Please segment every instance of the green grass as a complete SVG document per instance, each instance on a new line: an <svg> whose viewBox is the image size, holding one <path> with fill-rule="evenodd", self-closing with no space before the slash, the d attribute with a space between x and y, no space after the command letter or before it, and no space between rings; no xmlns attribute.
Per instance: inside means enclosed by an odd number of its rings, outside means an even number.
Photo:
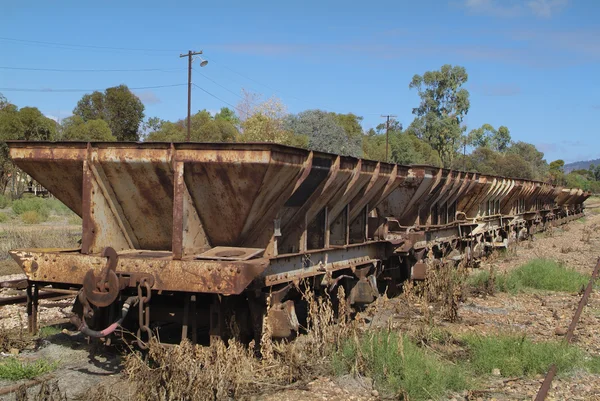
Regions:
<svg viewBox="0 0 600 401"><path fill-rule="evenodd" d="M401 391L406 392L410 400L440 399L447 391L459 391L469 387L466 372L461 367L457 366L418 346L407 337L396 332L376 331L362 335L357 342L353 339L347 339L332 359L333 369L339 374L350 372L355 368L357 360L360 367L361 373L373 378L377 386L387 393L397 394Z"/></svg>
<svg viewBox="0 0 600 401"><path fill-rule="evenodd" d="M496 275L495 280L496 289L505 292L516 293L528 288L542 290L570 292L577 292L588 283L589 277L566 267L552 260L544 259L535 259L513 270L508 273ZM483 279L482 275L479 279Z"/></svg>
<svg viewBox="0 0 600 401"><path fill-rule="evenodd" d="M43 359L32 362L24 362L14 358L8 358L0 363L0 378L14 381L24 379L31 379L54 370L57 366L56 362L51 363Z"/></svg>
<svg viewBox="0 0 600 401"><path fill-rule="evenodd" d="M4 195L0 195L0 209L3 209L9 206L11 202L10 203L10 198Z"/></svg>
<svg viewBox="0 0 600 401"><path fill-rule="evenodd" d="M497 336L469 336L465 338L469 352L471 370L478 375L490 375L495 368L500 370L501 375L505 377L520 376L530 376L546 373L550 365L555 363L559 372L566 372L582 365L584 354L582 350L573 345L568 345L563 342L554 341L535 343L523 336L509 335L501 335ZM594 366L598 367L598 363L594 361Z"/></svg>
<svg viewBox="0 0 600 401"><path fill-rule="evenodd" d="M61 329L59 327L53 326L45 326L41 328L40 329L38 333L38 337L43 338L49 337L62 333Z"/></svg>

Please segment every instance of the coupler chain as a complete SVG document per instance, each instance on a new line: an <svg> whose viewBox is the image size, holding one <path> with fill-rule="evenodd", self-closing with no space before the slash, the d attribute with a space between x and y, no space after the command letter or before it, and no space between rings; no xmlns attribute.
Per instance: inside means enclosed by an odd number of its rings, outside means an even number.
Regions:
<svg viewBox="0 0 600 401"><path fill-rule="evenodd" d="M153 335L152 331L150 328L150 307L149 302L151 298L151 284L143 277L137 287L138 299L138 319L139 327L136 336L138 346L144 350L148 348L148 344ZM147 338L145 342L142 339L143 333L146 333Z"/></svg>

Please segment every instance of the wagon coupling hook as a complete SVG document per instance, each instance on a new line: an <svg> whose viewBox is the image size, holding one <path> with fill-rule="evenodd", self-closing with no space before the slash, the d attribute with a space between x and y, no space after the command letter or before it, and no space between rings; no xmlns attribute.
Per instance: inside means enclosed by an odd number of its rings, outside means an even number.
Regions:
<svg viewBox="0 0 600 401"><path fill-rule="evenodd" d="M102 257L106 257L107 261L105 266L97 277L96 276L93 269L88 270L83 281L83 287L85 296L89 302L99 307L105 307L113 303L116 299L119 293L119 280L116 274L116 269L118 262L118 256L115 250L110 247L106 247L102 252Z"/></svg>

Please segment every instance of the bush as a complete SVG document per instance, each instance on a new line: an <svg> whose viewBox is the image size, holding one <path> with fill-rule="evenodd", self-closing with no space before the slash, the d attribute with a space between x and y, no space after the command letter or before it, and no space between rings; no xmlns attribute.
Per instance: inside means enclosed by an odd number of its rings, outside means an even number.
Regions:
<svg viewBox="0 0 600 401"><path fill-rule="evenodd" d="M37 212L32 210L33 211L28 211L23 213L21 216L22 221L26 224L38 224L42 222L47 220L47 217L45 218Z"/></svg>
<svg viewBox="0 0 600 401"><path fill-rule="evenodd" d="M0 223L3 223L7 221L8 219L9 221L9 216L5 213L0 213Z"/></svg>
<svg viewBox="0 0 600 401"><path fill-rule="evenodd" d="M43 221L47 220L50 214L50 208L44 199L38 198L26 198L24 199L20 199L13 202L12 207L13 211L18 215L21 215L25 213L30 211L34 211L39 214Z"/></svg>
<svg viewBox="0 0 600 401"><path fill-rule="evenodd" d="M52 210L58 215L67 215L73 212L67 207L67 206L57 199L51 198L53 199L46 199L45 201L48 207Z"/></svg>
<svg viewBox="0 0 600 401"><path fill-rule="evenodd" d="M483 336L474 335L465 337L470 356L472 370L478 374L487 375L492 374L493 369L499 369L502 376L532 376L538 374L545 374L550 366L555 363L559 372L565 372L573 369L581 364L584 355L582 351L574 345L570 345L563 342L553 341L534 343L525 337L513 335Z"/></svg>
<svg viewBox="0 0 600 401"><path fill-rule="evenodd" d="M521 291L525 288L530 288L542 290L573 292L577 292L588 283L589 277L566 267L552 260L544 259L535 259L522 266L506 274L496 276L496 288L501 291L514 293Z"/></svg>
<svg viewBox="0 0 600 401"><path fill-rule="evenodd" d="M396 394L403 392L407 395L404 399L416 400L439 399L448 391L460 391L468 387L467 376L463 369L418 346L407 337L398 332L379 331L366 333L357 339L349 338L342 345L339 352L335 354L332 363L336 373L341 374L349 372L358 367L359 373L373 378L378 386L382 387L384 391Z"/></svg>
<svg viewBox="0 0 600 401"><path fill-rule="evenodd" d="M3 195L0 195L0 209L3 209L9 206L10 204L10 200L7 196Z"/></svg>

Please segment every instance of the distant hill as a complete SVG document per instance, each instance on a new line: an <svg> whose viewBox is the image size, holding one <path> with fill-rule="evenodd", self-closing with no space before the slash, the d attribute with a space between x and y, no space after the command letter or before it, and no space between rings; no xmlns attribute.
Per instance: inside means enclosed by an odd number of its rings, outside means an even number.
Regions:
<svg viewBox="0 0 600 401"><path fill-rule="evenodd" d="M596 165L596 166L600 164L600 159L593 159L595 160L583 161L579 161L571 163L565 164L564 169L565 173L568 173L574 170L585 169L589 169L590 165L592 164Z"/></svg>

